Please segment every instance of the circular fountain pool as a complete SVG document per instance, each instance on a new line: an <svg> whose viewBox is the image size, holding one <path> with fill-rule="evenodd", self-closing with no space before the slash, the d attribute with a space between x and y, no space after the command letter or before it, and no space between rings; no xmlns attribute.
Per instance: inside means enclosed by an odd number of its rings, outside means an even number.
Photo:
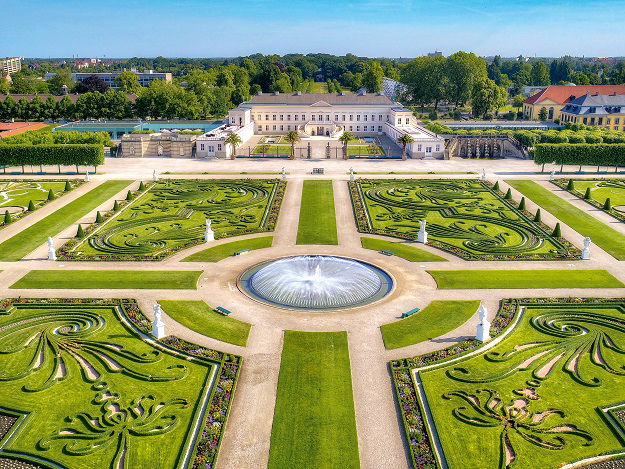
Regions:
<svg viewBox="0 0 625 469"><path fill-rule="evenodd" d="M392 278L378 267L352 259L332 256L296 256L271 261L258 265L245 272L240 279L240 287L253 298L278 306L297 309L320 310L340 309L363 305L377 300L387 295L392 288Z"/></svg>

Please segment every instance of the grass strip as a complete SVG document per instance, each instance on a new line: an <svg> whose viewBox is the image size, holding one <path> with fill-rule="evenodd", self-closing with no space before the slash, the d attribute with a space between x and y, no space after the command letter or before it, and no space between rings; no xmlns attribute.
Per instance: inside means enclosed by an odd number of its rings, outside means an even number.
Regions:
<svg viewBox="0 0 625 469"><path fill-rule="evenodd" d="M228 317L218 313L212 308L202 301L183 301L161 300L159 302L168 316L176 321L194 331L211 338L236 345L242 346L246 346L251 326L251 324L243 321Z"/></svg>
<svg viewBox="0 0 625 469"><path fill-rule="evenodd" d="M324 180L306 180L303 184L302 198L301 202L298 231L296 244L300 245L306 244L334 245L338 244L338 240L332 181Z"/></svg>
<svg viewBox="0 0 625 469"><path fill-rule="evenodd" d="M29 272L9 288L14 289L191 289L195 290L202 271L128 271L106 270L34 270Z"/></svg>
<svg viewBox="0 0 625 469"><path fill-rule="evenodd" d="M461 270L459 271L427 271L435 280L439 289L528 289L551 288L623 288L625 285L606 270Z"/></svg>
<svg viewBox="0 0 625 469"><path fill-rule="evenodd" d="M477 311L480 301L432 301L427 307L405 319L386 324L380 327L386 349L395 349L415 344L438 337L457 328L466 322Z"/></svg>
<svg viewBox="0 0 625 469"><path fill-rule="evenodd" d="M0 261L18 261L44 243L48 237L56 235L64 229L75 222L132 183L132 181L124 180L113 180L104 182L82 196L62 207L33 225L27 228L0 244Z"/></svg>
<svg viewBox="0 0 625 469"><path fill-rule="evenodd" d="M347 332L303 332L286 330L284 340L272 430L268 468L274 469L310 467L320 469L340 468L347 469L360 467L347 336Z"/></svg>
<svg viewBox="0 0 625 469"><path fill-rule="evenodd" d="M385 251L393 252L395 256L405 259L411 262L447 262L447 260L443 258L423 250L401 242L395 242L367 237L361 237L361 243L363 248L378 251L387 250Z"/></svg>
<svg viewBox="0 0 625 469"><path fill-rule="evenodd" d="M253 238L227 243L209 248L198 252L183 259L182 262L217 262L233 255L235 251L240 251L245 249L249 250L253 250L271 247L273 242L273 236L268 236L264 237Z"/></svg>
<svg viewBox="0 0 625 469"><path fill-rule="evenodd" d="M579 209L560 197L554 194L533 181L523 180L505 180L508 184L543 208L570 227L585 237L590 237L592 241L615 258L619 260L625 260L625 236L607 225L599 221L587 213Z"/></svg>

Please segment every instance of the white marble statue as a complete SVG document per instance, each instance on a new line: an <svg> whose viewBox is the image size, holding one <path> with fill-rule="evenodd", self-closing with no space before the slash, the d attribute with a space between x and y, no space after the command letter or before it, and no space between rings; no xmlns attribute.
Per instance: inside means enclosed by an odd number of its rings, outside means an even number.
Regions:
<svg viewBox="0 0 625 469"><path fill-rule="evenodd" d="M214 241L215 239L214 235L214 231L212 229L212 222L210 219L206 219L206 226L204 239L206 243L207 242Z"/></svg>
<svg viewBox="0 0 625 469"><path fill-rule="evenodd" d="M162 312L160 304L157 302L153 305L154 320L152 323L152 334L155 338L160 339L166 336L165 331L165 325L162 319Z"/></svg>
<svg viewBox="0 0 625 469"><path fill-rule="evenodd" d="M584 240L584 246L582 251L582 255L581 259L584 260L589 260L590 258L590 254L591 240L589 237L585 237Z"/></svg>
<svg viewBox="0 0 625 469"><path fill-rule="evenodd" d="M282 167L281 172L282 180L286 180L286 172L284 167Z"/></svg>
<svg viewBox="0 0 625 469"><path fill-rule="evenodd" d="M90 182L90 176L89 171L86 171L85 176L85 180L86 182Z"/></svg>
<svg viewBox="0 0 625 469"><path fill-rule="evenodd" d="M487 318L488 311L486 307L480 304L478 311L480 322L477 327L476 339L482 342L490 341L490 328L491 324Z"/></svg>
<svg viewBox="0 0 625 469"><path fill-rule="evenodd" d="M349 169L350 181L354 181L354 172L353 168L350 167Z"/></svg>
<svg viewBox="0 0 625 469"><path fill-rule="evenodd" d="M482 175L481 179L484 181L486 180L486 170L484 169L483 168Z"/></svg>
<svg viewBox="0 0 625 469"><path fill-rule="evenodd" d="M418 237L417 241L420 243L427 243L428 237L428 235L426 229L426 220L420 220L420 228L418 233Z"/></svg>
<svg viewBox="0 0 625 469"><path fill-rule="evenodd" d="M551 171L550 176L550 181L554 181L555 179L555 171L553 171L555 170Z"/></svg>
<svg viewBox="0 0 625 469"><path fill-rule="evenodd" d="M48 237L48 242L47 240L48 248L48 260L52 261L56 261L57 259L53 241L52 237Z"/></svg>
<svg viewBox="0 0 625 469"><path fill-rule="evenodd" d="M153 181L156 182L157 182L159 177L158 178L158 173L156 169L154 169L153 172Z"/></svg>

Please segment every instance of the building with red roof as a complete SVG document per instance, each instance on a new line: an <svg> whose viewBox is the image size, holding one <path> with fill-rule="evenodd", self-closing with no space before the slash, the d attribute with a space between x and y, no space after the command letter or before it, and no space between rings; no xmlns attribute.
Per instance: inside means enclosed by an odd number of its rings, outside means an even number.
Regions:
<svg viewBox="0 0 625 469"><path fill-rule="evenodd" d="M619 95L625 94L625 86L609 85L585 85L581 86L569 85L560 85L556 86L550 86L526 99L523 105L523 113L525 119L535 120L539 119L540 110L544 107L547 112L547 120L552 121L560 118L562 108L571 101L586 94L603 96L616 94Z"/></svg>

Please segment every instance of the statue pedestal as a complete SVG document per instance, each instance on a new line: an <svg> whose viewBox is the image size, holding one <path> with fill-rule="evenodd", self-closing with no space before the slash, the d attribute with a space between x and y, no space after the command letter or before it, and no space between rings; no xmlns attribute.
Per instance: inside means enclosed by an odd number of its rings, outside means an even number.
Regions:
<svg viewBox="0 0 625 469"><path fill-rule="evenodd" d="M54 249L49 249L48 252L48 260L52 261L56 261L57 259L56 254Z"/></svg>
<svg viewBox="0 0 625 469"><path fill-rule="evenodd" d="M214 233L212 230L207 230L205 233L204 240L206 243L215 240Z"/></svg>
<svg viewBox="0 0 625 469"><path fill-rule="evenodd" d="M428 240L428 235L426 231L419 231L417 241L420 243L426 244Z"/></svg>
<svg viewBox="0 0 625 469"><path fill-rule="evenodd" d="M152 335L157 339L161 339L165 337L166 336L165 331L165 324L161 321L156 321L152 323Z"/></svg>
<svg viewBox="0 0 625 469"><path fill-rule="evenodd" d="M590 250L589 248L585 248L582 250L582 254L581 259L584 260L590 260Z"/></svg>
<svg viewBox="0 0 625 469"><path fill-rule="evenodd" d="M477 328L476 339L482 342L486 342L486 341L490 340L490 332L489 332L491 324L488 320L483 320L479 325L478 323Z"/></svg>

